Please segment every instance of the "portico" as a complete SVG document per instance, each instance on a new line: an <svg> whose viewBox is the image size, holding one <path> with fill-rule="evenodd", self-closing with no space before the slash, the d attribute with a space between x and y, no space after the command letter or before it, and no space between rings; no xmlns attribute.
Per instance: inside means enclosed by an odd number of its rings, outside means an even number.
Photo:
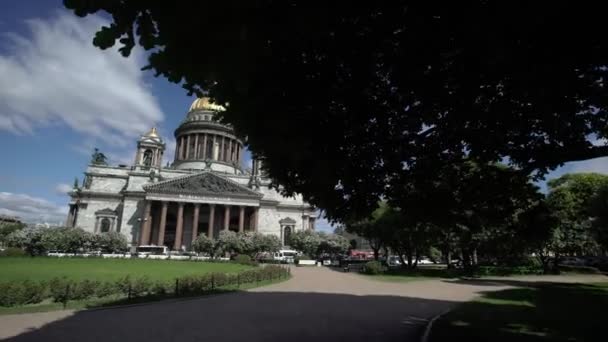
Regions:
<svg viewBox="0 0 608 342"><path fill-rule="evenodd" d="M239 184L231 182L210 172L204 172L197 174L161 182L145 187L146 195L141 222L141 233L139 241L140 245L164 245L174 250L189 248L192 242L201 234L205 234L211 238L217 238L221 230L231 230L236 232L253 231L257 230L259 203L260 195Z"/></svg>

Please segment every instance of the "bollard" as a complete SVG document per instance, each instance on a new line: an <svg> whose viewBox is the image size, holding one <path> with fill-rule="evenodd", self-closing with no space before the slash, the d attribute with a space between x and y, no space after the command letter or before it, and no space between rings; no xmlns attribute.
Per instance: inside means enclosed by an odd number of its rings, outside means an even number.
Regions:
<svg viewBox="0 0 608 342"><path fill-rule="evenodd" d="M132 286L130 282L129 281L128 290L128 299L130 300L132 296Z"/></svg>
<svg viewBox="0 0 608 342"><path fill-rule="evenodd" d="M175 285L175 290L174 292L176 297L179 296L179 278L176 278Z"/></svg>
<svg viewBox="0 0 608 342"><path fill-rule="evenodd" d="M213 291L215 287L214 275L212 272L211 277L211 290Z"/></svg>
<svg viewBox="0 0 608 342"><path fill-rule="evenodd" d="M237 274L237 288L240 288L240 274Z"/></svg>

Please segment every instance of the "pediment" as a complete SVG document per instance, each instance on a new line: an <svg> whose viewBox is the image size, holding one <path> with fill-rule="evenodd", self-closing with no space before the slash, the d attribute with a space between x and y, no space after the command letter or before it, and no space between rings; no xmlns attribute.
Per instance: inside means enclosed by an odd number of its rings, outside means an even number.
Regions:
<svg viewBox="0 0 608 342"><path fill-rule="evenodd" d="M282 219L278 222L282 225L292 225L296 224L296 221L293 219L289 217Z"/></svg>
<svg viewBox="0 0 608 342"><path fill-rule="evenodd" d="M203 172L197 174L180 177L153 184L144 185L143 188L148 193L171 194L185 194L190 195L213 196L229 197L233 196L238 197L261 198L263 195L235 182L210 172Z"/></svg>

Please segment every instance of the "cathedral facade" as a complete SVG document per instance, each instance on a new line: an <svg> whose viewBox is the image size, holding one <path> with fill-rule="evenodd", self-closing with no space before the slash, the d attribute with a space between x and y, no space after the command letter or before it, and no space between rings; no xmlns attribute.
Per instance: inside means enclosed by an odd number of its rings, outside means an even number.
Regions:
<svg viewBox="0 0 608 342"><path fill-rule="evenodd" d="M90 232L99 233L115 231L125 235L131 246L148 245L166 246L173 250L188 250L195 238L202 233L215 239L223 229L237 232L254 231L278 236L284 245L292 231L315 228L315 212L313 207L303 201L301 196L284 197L271 187L261 171L259 161L254 160L252 170L242 168L244 144L230 126L218 122L214 115L224 108L211 103L205 98L194 100L186 117L175 131L176 145L174 161L169 167L161 166L166 145L154 127L138 139L133 166L109 166L104 163L93 163L88 166L82 186L71 191L67 226L82 228Z"/></svg>

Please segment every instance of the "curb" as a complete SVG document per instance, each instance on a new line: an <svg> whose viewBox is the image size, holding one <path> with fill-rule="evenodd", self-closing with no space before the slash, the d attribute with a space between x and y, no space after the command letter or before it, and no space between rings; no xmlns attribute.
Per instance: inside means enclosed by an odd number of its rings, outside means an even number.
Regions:
<svg viewBox="0 0 608 342"><path fill-rule="evenodd" d="M427 324L425 328L424 332L420 340L420 342L428 342L433 324L440 318L452 310L448 309L432 318Z"/></svg>

